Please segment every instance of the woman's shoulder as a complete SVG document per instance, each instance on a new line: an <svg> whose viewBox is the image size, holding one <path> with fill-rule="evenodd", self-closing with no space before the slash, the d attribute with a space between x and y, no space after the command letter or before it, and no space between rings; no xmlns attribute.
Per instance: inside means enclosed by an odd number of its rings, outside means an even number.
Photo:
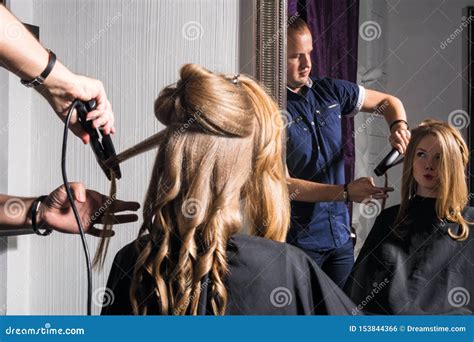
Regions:
<svg viewBox="0 0 474 342"><path fill-rule="evenodd" d="M381 243L385 241L390 237L393 230L393 225L399 213L400 205L396 205L382 210L376 218L375 222L370 230L368 235L364 242L363 249L362 247L361 253L368 251L368 250L373 251L375 246L381 247Z"/></svg>
<svg viewBox="0 0 474 342"><path fill-rule="evenodd" d="M284 255L299 256L306 256L305 253L296 247L283 242L279 242L265 238L240 233L238 234L233 234L228 241L228 251L247 257L256 255L272 257ZM122 260L123 259L132 260L137 258L139 253L145 246L150 239L149 235L145 235L134 240L119 250L116 255L116 259Z"/></svg>
<svg viewBox="0 0 474 342"><path fill-rule="evenodd" d="M280 254L284 252L292 254L298 254L307 255L296 247L284 242L280 242L261 237L246 234L242 234L233 234L229 240L229 248L238 248L242 250L261 250L262 253L273 255L274 254Z"/></svg>
<svg viewBox="0 0 474 342"><path fill-rule="evenodd" d="M394 218L398 215L400 208L400 204L399 204L386 208L382 210L381 211L378 217L379 217L382 219L386 219L390 218L390 219Z"/></svg>
<svg viewBox="0 0 474 342"><path fill-rule="evenodd" d="M244 234L235 234L231 236L228 245L228 253L229 261L232 262L232 258L239 258L238 263L253 264L256 266L261 265L266 265L268 268L269 263L282 265L282 263L289 265L298 265L311 260L307 254L300 249L285 242L279 242L265 238Z"/></svg>
<svg viewBox="0 0 474 342"><path fill-rule="evenodd" d="M120 249L117 253L114 260L114 265L115 263L122 264L127 263L134 264L139 255L141 251L149 240L149 236L145 235L137 238Z"/></svg>
<svg viewBox="0 0 474 342"><path fill-rule="evenodd" d="M395 221L398 215L400 207L400 205L396 205L391 207L383 209L377 216L374 225L371 230L371 232L381 231L384 234L386 234L386 231L392 229L392 225Z"/></svg>

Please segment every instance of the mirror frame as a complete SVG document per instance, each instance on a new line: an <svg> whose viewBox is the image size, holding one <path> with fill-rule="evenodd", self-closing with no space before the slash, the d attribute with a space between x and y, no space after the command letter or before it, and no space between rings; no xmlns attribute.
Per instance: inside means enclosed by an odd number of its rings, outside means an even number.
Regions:
<svg viewBox="0 0 474 342"><path fill-rule="evenodd" d="M286 109L286 46L288 2L285 0L276 1L272 0L256 0L256 17L255 52L256 59L255 64L255 76L267 89L277 102L281 109Z"/></svg>

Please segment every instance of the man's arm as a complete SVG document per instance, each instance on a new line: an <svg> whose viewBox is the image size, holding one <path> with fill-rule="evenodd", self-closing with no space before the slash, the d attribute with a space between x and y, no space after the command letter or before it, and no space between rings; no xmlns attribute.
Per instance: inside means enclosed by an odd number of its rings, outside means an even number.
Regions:
<svg viewBox="0 0 474 342"><path fill-rule="evenodd" d="M287 173L287 182L291 200L307 202L344 201L343 194L343 185L337 185L318 183L311 181L293 178ZM365 97L360 110L367 112L373 112L384 116L389 125L397 120L402 120L406 121L406 115L404 107L401 101L396 97L376 91L365 89ZM349 201L360 203L368 199L381 199L389 197L387 193L393 191L393 188L377 187L371 177L362 177L348 184ZM401 122L393 126L391 131L390 141L393 147L404 153L408 144L410 136L407 125Z"/></svg>
<svg viewBox="0 0 474 342"><path fill-rule="evenodd" d="M139 209L139 203L119 200L115 198L111 199L106 196L94 191L86 189L82 183L69 183L85 232L100 238L102 231L94 226L103 223L103 214L109 206L114 219L115 224L127 223L137 221L139 217L135 214L128 214L118 215L124 211L135 211ZM72 208L70 206L64 186L60 186L48 195L41 203L37 212L36 218L38 227L52 229L63 233L76 234L79 232ZM31 208L36 198L17 197L6 195L0 195L0 230L13 230L28 229L32 227ZM109 236L113 235L113 232L109 232Z"/></svg>
<svg viewBox="0 0 474 342"><path fill-rule="evenodd" d="M290 200L294 200L304 202L320 202L343 201L345 200L343 194L344 189L343 185L337 185L318 183L311 181L287 177L287 181L289 192ZM369 198L378 199L388 198L387 192L393 191L393 188L377 187L371 177L362 177L348 184L348 201L360 203Z"/></svg>
<svg viewBox="0 0 474 342"><path fill-rule="evenodd" d="M401 101L397 97L377 91L366 89L365 94L365 98L361 110L367 112L375 113L379 115L383 115L389 126L396 121L399 120L407 121L405 109ZM403 122L399 122L392 126L389 140L392 146L402 153L405 153L407 147L411 136L407 125Z"/></svg>
<svg viewBox="0 0 474 342"><path fill-rule="evenodd" d="M35 88L49 103L59 117L64 120L71 105L75 99L86 101L93 99L97 100L97 109L89 113L87 119L93 119L93 127L102 127L105 134L114 133L114 117L111 105L107 98L103 85L100 81L73 73L57 60L55 65L43 84ZM48 65L49 53L24 26L21 22L10 13L4 6L0 4L0 65L25 80L31 80L40 75ZM85 143L89 143L90 136L83 130L75 115L72 116L70 130Z"/></svg>
<svg viewBox="0 0 474 342"><path fill-rule="evenodd" d="M31 221L30 217L28 213L35 199L31 198L17 197L5 195L0 195L0 230L21 229L31 228Z"/></svg>

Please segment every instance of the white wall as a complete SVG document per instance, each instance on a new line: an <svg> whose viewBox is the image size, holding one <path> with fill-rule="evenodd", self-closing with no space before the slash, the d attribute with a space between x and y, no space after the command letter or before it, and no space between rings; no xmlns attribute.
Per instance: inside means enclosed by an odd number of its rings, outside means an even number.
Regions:
<svg viewBox="0 0 474 342"><path fill-rule="evenodd" d="M197 62L214 71L235 73L243 63L239 60L239 0L162 0L158 1L146 0L134 1L120 0L96 1L24 0L33 11L32 23L39 26L42 43L55 52L60 60L75 72L96 77L103 81L115 112L117 133L113 139L117 151L121 151L162 129L153 115L153 101L163 87L177 80L179 67L186 62ZM53 233L49 238L21 237L17 241L32 241L26 246L18 245L15 249L15 262L8 266L8 314L84 314L86 299L86 270L79 236L70 236ZM32 99L31 142L22 146L30 149L29 167L25 168L29 175L29 194L36 195L47 193L61 183L60 162L62 131L63 127L44 100L35 94ZM70 181L82 181L89 187L105 193L109 192L109 184L97 164L89 147L81 144L78 139L70 139L68 153L68 176ZM122 165L123 178L118 183L118 198L142 202L148 182L155 152L150 152ZM104 272L94 272L94 290L104 286L113 257L118 250L136 237L139 223L116 227L117 234L112 240ZM91 255L95 250L98 239L88 238ZM16 177L12 164L9 170L9 180ZM100 309L93 305L95 314Z"/></svg>
<svg viewBox="0 0 474 342"><path fill-rule="evenodd" d="M0 68L0 147L0 193L8 193L8 187L8 125L9 118L8 111L8 73L4 70ZM0 238L0 284L3 286L0 286L0 315L3 315L6 311L7 285L7 271L8 255L7 251L8 243L8 238Z"/></svg>
<svg viewBox="0 0 474 342"><path fill-rule="evenodd" d="M8 74L2 69L2 82L1 87L6 95L2 95L2 116L5 120L2 131L2 155L8 159L2 161L2 185L7 187L0 190L19 196L25 196L30 194L31 144L31 106L32 92L21 85L17 76ZM20 311L26 309L26 303L30 294L23 286L23 282L16 278L10 276L12 270L19 274L25 275L29 273L30 264L26 261L30 255L30 236L24 236L19 238L13 237L2 239L2 246L0 250L2 254L2 274L2 293L6 298L2 303L1 312L5 314L10 303L14 302ZM20 20L27 23L32 23L33 9L27 1L16 1L7 3Z"/></svg>
<svg viewBox="0 0 474 342"><path fill-rule="evenodd" d="M376 30L368 33L365 40L359 34L358 61L358 83L369 89L385 92L387 77L384 62L386 60L387 40L382 37L378 39L371 39L374 33L386 31L386 23L387 11L385 1L371 0L361 0L360 4L359 25L363 26L365 22ZM370 176L374 178L376 184L382 185L382 181L376 177L373 171L377 164L390 149L387 139L388 128L384 118L373 113L360 113L354 118L355 150L356 161L355 178ZM379 211L377 207L370 207L354 203L353 208L353 224L357 233L356 255L368 233L368 227L372 226ZM369 24L376 21L377 25Z"/></svg>
<svg viewBox="0 0 474 342"><path fill-rule="evenodd" d="M393 1L361 0L360 25L367 21L375 21L380 27L380 38L368 41L359 36L359 78L367 69L375 67L381 68L385 75L376 82L372 83L369 87L395 95L401 99L405 106L411 128L427 117L448 121L449 114L456 110L466 110L467 98L466 52L464 48L466 29L443 49L441 45L460 27L463 20L464 10L467 6L474 6L474 0L403 0ZM388 141L382 136L388 133L386 125L378 119L365 133L356 136L357 152L357 175L368 175L388 151ZM395 191L387 203L387 207L399 203L400 197L401 165L389 171L389 180ZM355 217L360 218L359 237L365 238L373 220L361 218L359 206L355 206ZM367 120L368 115L358 115L356 123L356 129ZM378 184L382 184L382 179L377 179Z"/></svg>

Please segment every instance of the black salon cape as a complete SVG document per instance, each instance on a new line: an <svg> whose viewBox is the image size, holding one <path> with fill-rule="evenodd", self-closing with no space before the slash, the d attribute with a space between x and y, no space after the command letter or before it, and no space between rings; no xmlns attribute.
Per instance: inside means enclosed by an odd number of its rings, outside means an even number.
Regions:
<svg viewBox="0 0 474 342"><path fill-rule="evenodd" d="M415 196L410 203L406 221L399 227L403 234L396 234L392 227L400 206L392 207L383 211L378 217L360 252L345 288L349 296L359 308L367 313L378 314L418 315L429 314L473 314L474 308L474 230L471 224L468 240L455 242L448 234L448 228L458 234L459 225L436 219L435 199ZM466 207L462 215L470 221L474 221L474 208Z"/></svg>
<svg viewBox="0 0 474 342"><path fill-rule="evenodd" d="M230 273L226 281L228 296L227 315L301 315L305 314L326 315L344 315L353 313L354 305L348 298L316 264L302 251L288 244L276 242L267 239L241 234L234 234L229 241L227 254ZM138 255L136 244L131 243L120 250L116 256L108 280L107 287L113 291L114 299L113 304L103 307L101 315L132 315L132 310L129 298L129 289L133 271L133 267ZM151 310L151 314L155 314L157 310Z"/></svg>

